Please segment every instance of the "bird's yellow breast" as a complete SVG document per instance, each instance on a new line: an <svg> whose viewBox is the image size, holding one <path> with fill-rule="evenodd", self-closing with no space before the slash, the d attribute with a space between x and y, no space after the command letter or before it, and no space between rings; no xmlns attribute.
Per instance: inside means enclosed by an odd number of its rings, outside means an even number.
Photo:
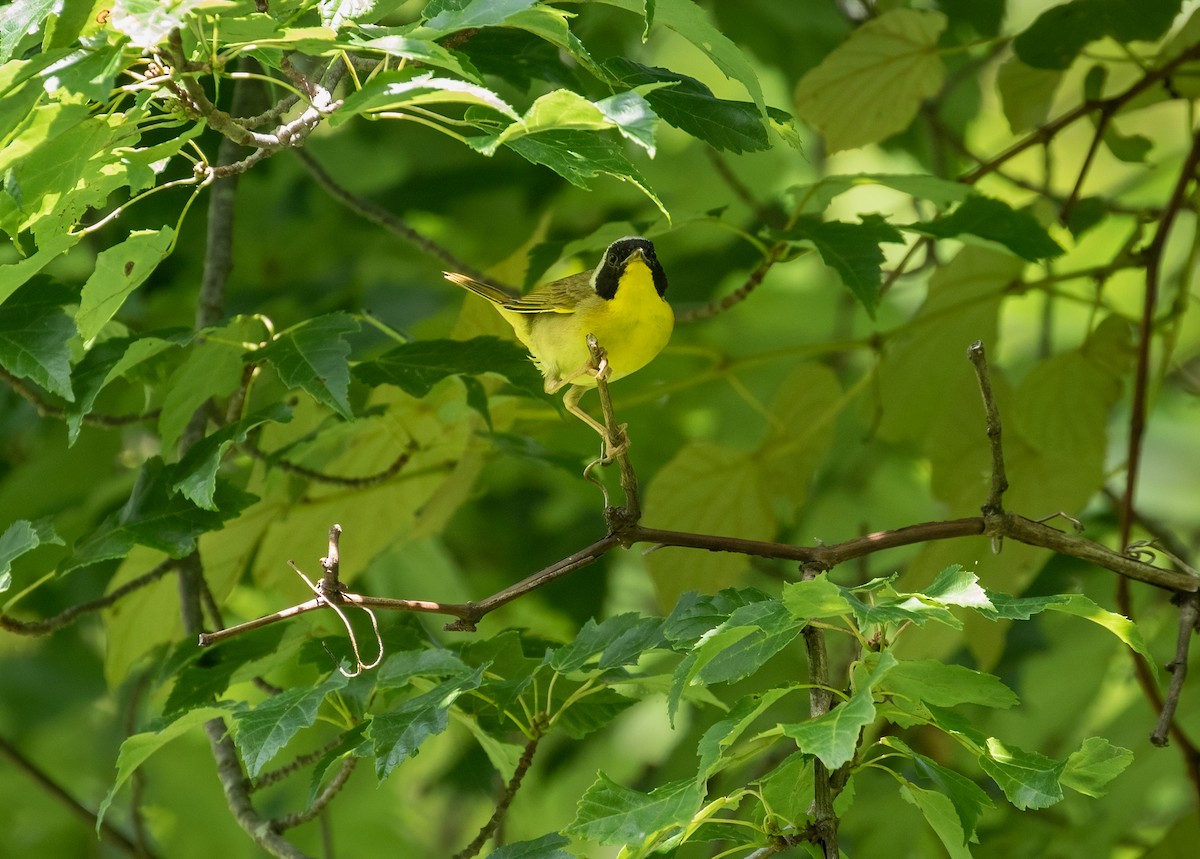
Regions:
<svg viewBox="0 0 1200 859"><path fill-rule="evenodd" d="M589 359L585 336L591 332L607 353L611 371L609 380L615 380L638 370L654 358L666 345L672 332L674 319L670 305L657 293L650 269L641 259L630 261L622 275L614 296L609 300L591 292L581 299L573 313L545 313L527 318L526 344L550 383L580 369ZM596 379L585 373L573 379L573 384L594 387Z"/></svg>

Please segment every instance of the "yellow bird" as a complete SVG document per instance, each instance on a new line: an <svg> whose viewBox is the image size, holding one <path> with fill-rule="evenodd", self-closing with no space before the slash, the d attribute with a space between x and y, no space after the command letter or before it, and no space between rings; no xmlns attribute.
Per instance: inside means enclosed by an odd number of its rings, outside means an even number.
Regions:
<svg viewBox="0 0 1200 859"><path fill-rule="evenodd" d="M512 327L545 378L545 391L552 394L569 384L573 386L564 396L565 408L605 437L605 427L581 409L578 402L586 390L597 385L585 339L590 332L607 352L609 382L627 376L649 363L666 345L673 330L674 314L665 299L667 280L651 242L642 237L625 237L612 243L593 272L582 272L539 286L527 295L519 296L461 274L445 272L445 278L488 300Z"/></svg>

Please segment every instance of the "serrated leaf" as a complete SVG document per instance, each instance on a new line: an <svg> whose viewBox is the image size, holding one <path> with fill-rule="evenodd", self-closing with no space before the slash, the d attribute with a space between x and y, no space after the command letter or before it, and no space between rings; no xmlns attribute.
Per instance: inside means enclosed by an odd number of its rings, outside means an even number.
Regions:
<svg viewBox="0 0 1200 859"><path fill-rule="evenodd" d="M1081 748L1069 756L1060 779L1063 785L1091 797L1103 797L1107 785L1133 762L1134 755L1131 750L1119 747L1100 737L1091 737L1084 740Z"/></svg>
<svg viewBox="0 0 1200 859"><path fill-rule="evenodd" d="M1028 212L1015 210L1003 201L974 194L965 200L951 213L927 222L916 223L907 228L937 238L947 238L970 235L1001 244L1019 257L1032 262L1061 255L1064 251Z"/></svg>
<svg viewBox="0 0 1200 859"><path fill-rule="evenodd" d="M882 682L882 690L903 696L912 701L943 707L952 707L964 704L973 704L996 708L1008 708L1018 703L1017 695L997 677L958 665L948 664L933 660L902 660L896 665Z"/></svg>
<svg viewBox="0 0 1200 859"><path fill-rule="evenodd" d="M1107 35L1122 43L1137 40L1153 41L1165 34L1181 7L1181 0L1140 0L1134 4L1127 0L1075 0L1046 10L1024 31L1014 39L1013 46L1018 57L1031 67L1047 69L1067 69L1084 46Z"/></svg>
<svg viewBox="0 0 1200 859"><path fill-rule="evenodd" d="M442 648L429 648L420 650L396 652L387 657L377 671L376 688L380 689L401 688L409 685L414 678L423 677L464 677L472 674L472 670L455 652Z"/></svg>
<svg viewBox="0 0 1200 859"><path fill-rule="evenodd" d="M38 30L52 11L58 0L18 0L0 11L0 63L7 63L12 57L21 39L30 33Z"/></svg>
<svg viewBox="0 0 1200 859"><path fill-rule="evenodd" d="M973 608L989 611L994 609L985 591L978 583L978 575L963 569L962 565L954 564L942 570L931 584L920 593L927 599L938 604Z"/></svg>
<svg viewBox="0 0 1200 859"><path fill-rule="evenodd" d="M572 739L578 740L609 724L618 716L636 703L636 699L623 695L611 688L603 688L557 712L553 726Z"/></svg>
<svg viewBox="0 0 1200 859"><path fill-rule="evenodd" d="M515 342L485 335L465 341L449 340L421 340L399 345L375 360L360 363L354 367L354 374L369 385L392 384L414 397L425 397L436 383L449 376L490 372L502 375L516 388L530 397L543 400L547 398L542 377L524 349Z"/></svg>
<svg viewBox="0 0 1200 859"><path fill-rule="evenodd" d="M570 853L563 849L570 843L569 839L558 833L551 833L536 839L510 843L503 846L488 854L488 859L575 859L575 854Z"/></svg>
<svg viewBox="0 0 1200 859"><path fill-rule="evenodd" d="M725 718L717 721L706 730L697 747L699 762L697 780L702 783L727 766L728 752L733 745L763 712L784 696L798 688L793 686L766 689L760 694L748 696L738 701Z"/></svg>
<svg viewBox="0 0 1200 859"><path fill-rule="evenodd" d="M877 142L908 127L924 99L934 96L942 84L946 70L935 48L948 20L940 12L893 9L866 21L801 79L796 89L797 114L817 127L824 135L831 153Z"/></svg>
<svg viewBox="0 0 1200 859"><path fill-rule="evenodd" d="M604 845L641 845L655 835L689 820L700 807L703 793L693 778L664 785L646 794L622 786L600 771L597 779L579 800L575 820L562 831L564 835Z"/></svg>
<svg viewBox="0 0 1200 859"><path fill-rule="evenodd" d="M28 379L48 391L68 401L75 400L70 380L70 340L75 334L75 325L63 310L62 305L75 300L76 294L64 285L39 277L17 289L4 303L0 315L0 366L17 378Z"/></svg>
<svg viewBox="0 0 1200 859"><path fill-rule="evenodd" d="M255 341L264 335L261 321L238 317L225 326L200 332L184 362L172 373L165 386L166 390L158 420L158 429L162 450L174 450L183 432L199 407L212 398L229 396L241 382L244 369L242 342Z"/></svg>
<svg viewBox="0 0 1200 859"><path fill-rule="evenodd" d="M418 753L420 745L429 738L445 730L449 720L449 709L460 695L481 686L485 666L481 666L469 675L447 680L427 692L405 701L397 708L374 717L371 721L369 733L376 760L376 774L381 781L399 764Z"/></svg>
<svg viewBox="0 0 1200 859"><path fill-rule="evenodd" d="M283 624L276 624L247 635L241 635L216 647L197 652L191 661L175 671L174 682L163 709L165 715L172 716L197 707L210 704L226 690L236 671L243 666L269 656L278 649L287 627ZM191 641L187 645L195 652Z"/></svg>
<svg viewBox="0 0 1200 859"><path fill-rule="evenodd" d="M780 725L783 734L795 740L799 749L818 758L832 771L853 758L861 730L874 721L876 712L873 700L873 688L896 666L897 661L890 651L885 650L880 655L877 663L871 673L848 701L839 704L821 716L802 723Z"/></svg>
<svg viewBox="0 0 1200 859"><path fill-rule="evenodd" d="M899 231L878 214L860 215L860 224L837 221L825 221L818 218L805 216L797 219L787 235L791 240L808 242L815 246L825 264L836 271L841 279L873 318L878 301L884 258L880 243L904 243Z"/></svg>
<svg viewBox="0 0 1200 859"><path fill-rule="evenodd" d="M99 395L110 383L124 375L139 364L170 348L185 345L193 336L192 329L178 329L135 338L113 338L94 345L73 369L72 378L75 401L67 410L68 439L71 444L75 442L86 416L90 414Z"/></svg>
<svg viewBox="0 0 1200 859"><path fill-rule="evenodd" d="M171 31L182 26L191 10L204 4L204 0L176 0L170 3L163 3L158 0L115 0L109 23L114 30L128 36L132 45L142 48L153 48L163 41Z"/></svg>
<svg viewBox="0 0 1200 859"><path fill-rule="evenodd" d="M534 5L538 0L465 0L433 0L424 10L427 19L422 26L422 30L426 29L441 34L449 33L464 29L497 26L503 24L512 16Z"/></svg>
<svg viewBox="0 0 1200 859"><path fill-rule="evenodd" d="M11 565L13 560L43 545L49 544L64 545L64 541L57 534L49 517L33 521L24 519L13 522L0 535L0 593L6 591L11 584Z"/></svg>
<svg viewBox="0 0 1200 859"><path fill-rule="evenodd" d="M753 103L733 101L717 98L709 88L694 78L661 68L642 65L622 57L614 57L603 64L604 70L626 86L643 86L649 84L673 84L646 92L645 98L658 116L669 124L697 138L719 150L740 154L744 152L761 151L770 148L770 141L759 110Z"/></svg>
<svg viewBox="0 0 1200 859"><path fill-rule="evenodd" d="M97 257L94 271L83 286L79 308L74 316L82 340L91 340L116 313L131 293L147 279L166 256L174 241L175 232L169 225L157 230L139 230L131 232L126 240L101 252Z"/></svg>
<svg viewBox="0 0 1200 859"><path fill-rule="evenodd" d="M458 104L490 109L514 121L519 119L517 112L494 92L477 84L453 78L440 77L431 72L417 73L407 70L381 73L370 80L359 90L347 96L341 108L329 118L330 126L337 126L359 114L401 110L406 107L436 104Z"/></svg>
<svg viewBox="0 0 1200 859"><path fill-rule="evenodd" d="M1154 656L1149 649L1138 626L1127 617L1104 609L1087 596L1080 594L1067 594L1063 600L1047 604L1047 609L1084 618L1108 630L1134 651L1141 656L1157 679L1160 675L1160 670Z"/></svg>
<svg viewBox="0 0 1200 859"><path fill-rule="evenodd" d="M125 556L134 545L145 545L177 558L194 551L199 534L220 529L223 522L234 517L253 501L253 497L224 483L218 484L214 510L202 510L182 495L172 491L172 471L164 466L161 458L156 457L144 462L128 501L121 510L109 515L94 531L76 544L73 560L67 563L64 572L101 561Z"/></svg>
<svg viewBox="0 0 1200 859"><path fill-rule="evenodd" d="M634 613L627 613L608 618L598 625L590 618L580 630L573 641L555 650L550 660L550 667L563 674L577 671L593 659L602 656L601 668L615 667L637 659L643 651L662 641L661 629L662 621L656 618L644 617Z"/></svg>
<svg viewBox="0 0 1200 859"><path fill-rule="evenodd" d="M355 49L366 52L375 52L421 64L425 66L444 69L475 83L482 84L480 76L464 58L432 41L395 33L354 40Z"/></svg>
<svg viewBox="0 0 1200 859"><path fill-rule="evenodd" d="M898 737L890 736L881 739L881 744L897 749L909 757L922 782L931 784L936 791L946 797L951 803L959 821L963 844L974 839L978 821L985 810L993 807L993 803L978 785L959 773L944 767L927 757L916 752Z"/></svg>
<svg viewBox="0 0 1200 859"><path fill-rule="evenodd" d="M664 637L674 645L676 650L689 651L696 642L707 633L724 623L737 608L771 599L769 595L762 591L750 588L740 589L726 588L715 594L701 595L693 591L683 594L663 624Z"/></svg>
<svg viewBox="0 0 1200 859"><path fill-rule="evenodd" d="M827 573L822 573L813 579L785 584L782 594L782 604L797 618L803 620L839 616L851 613L851 605L842 594L842 589L828 579Z"/></svg>
<svg viewBox="0 0 1200 859"><path fill-rule="evenodd" d="M214 499L217 471L225 453L232 445L244 442L249 432L267 422L286 423L291 419L291 410L281 403L277 403L246 418L223 427L194 444L174 468L172 490L180 492L199 508L206 510L216 510Z"/></svg>
<svg viewBox="0 0 1200 859"><path fill-rule="evenodd" d="M900 788L901 797L919 809L946 849L950 859L971 859L971 853L967 845L969 838L964 830L961 819L949 798L940 792L921 788L910 782L902 782Z"/></svg>
<svg viewBox="0 0 1200 859"><path fill-rule="evenodd" d="M270 698L250 710L235 713L233 719L236 727L235 740L246 766L247 775L254 779L277 753L300 731L315 724L318 709L329 693L344 688L349 680L341 671L334 671L328 678L314 687L289 689Z"/></svg>
<svg viewBox="0 0 1200 859"><path fill-rule="evenodd" d="M98 807L96 827L98 831L117 792L145 760L171 741L207 721L224 716L228 711L222 708L208 707L189 711L158 731L144 732L130 736L122 742L117 758L117 773L116 780Z"/></svg>
<svg viewBox="0 0 1200 859"><path fill-rule="evenodd" d="M360 326L357 320L342 311L310 319L280 334L267 346L251 354L252 358L268 361L275 369L284 385L290 388L302 388L314 398L348 420L353 418L347 397L350 378L348 358L351 349L346 337L358 331Z"/></svg>
<svg viewBox="0 0 1200 859"><path fill-rule="evenodd" d="M981 767L1001 789L1012 804L1021 810L1049 807L1062 799L1063 795L1059 780L1066 764L1038 753L1007 746L995 738L989 738L987 742L987 754L980 756L979 761Z"/></svg>
<svg viewBox="0 0 1200 859"><path fill-rule="evenodd" d="M627 157L618 143L599 133L570 130L551 130L532 135L522 136L507 142L507 146L529 161L549 168L577 187L589 189L587 180L604 175L632 184L640 190L669 218L669 213L655 191Z"/></svg>

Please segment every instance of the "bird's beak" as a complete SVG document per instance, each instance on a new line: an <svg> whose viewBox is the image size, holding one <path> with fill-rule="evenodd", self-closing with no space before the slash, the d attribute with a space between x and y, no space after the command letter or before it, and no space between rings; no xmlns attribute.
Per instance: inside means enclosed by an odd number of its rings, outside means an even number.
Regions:
<svg viewBox="0 0 1200 859"><path fill-rule="evenodd" d="M626 257L625 264L626 266L636 260L648 265L644 252L641 248L636 248Z"/></svg>

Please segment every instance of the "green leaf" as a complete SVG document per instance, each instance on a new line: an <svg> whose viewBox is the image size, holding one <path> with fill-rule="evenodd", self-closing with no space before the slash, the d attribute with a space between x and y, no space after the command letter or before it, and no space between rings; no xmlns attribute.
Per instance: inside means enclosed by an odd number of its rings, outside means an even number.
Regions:
<svg viewBox="0 0 1200 859"><path fill-rule="evenodd" d="M958 665L947 664L934 660L902 660L891 670L881 684L881 690L903 696L913 702L932 704L939 707L952 707L962 704L973 704L996 708L1009 708L1018 703L1017 695L997 677Z"/></svg>
<svg viewBox="0 0 1200 859"><path fill-rule="evenodd" d="M1002 201L975 194L960 204L952 213L927 222L919 222L907 228L937 238L947 238L970 235L1001 244L1020 257L1032 262L1061 255L1063 250L1028 212L1015 210Z"/></svg>
<svg viewBox="0 0 1200 859"><path fill-rule="evenodd" d="M959 846L975 839L977 823L984 811L993 807L993 803L979 786L964 776L940 765L931 759L916 752L898 737L890 736L881 739L880 744L897 749L909 757L921 781L932 785L935 790L949 800L957 816L962 836Z"/></svg>
<svg viewBox="0 0 1200 859"><path fill-rule="evenodd" d="M34 521L26 520L18 520L9 525L0 536L0 594L11 586L11 565L13 560L43 545L49 544L64 545L64 541L57 535L49 518L45 518Z"/></svg>
<svg viewBox="0 0 1200 859"><path fill-rule="evenodd" d="M229 713L225 708L207 707L189 711L159 730L134 734L123 741L117 756L117 778L98 808L96 825L98 832L106 814L118 790L148 758L171 741L209 720L219 718Z"/></svg>
<svg viewBox="0 0 1200 859"><path fill-rule="evenodd" d="M646 794L620 786L601 771L597 779L579 800L575 820L562 831L564 835L604 845L642 845L657 834L687 822L699 809L704 794L693 778L666 784Z"/></svg>
<svg viewBox="0 0 1200 859"><path fill-rule="evenodd" d="M146 545L178 559L194 551L197 537L206 532L218 530L226 520L234 518L255 498L224 483L218 483L213 510L201 510L185 497L173 490L173 470L165 467L158 456L143 463L132 493L122 509L106 517L94 532L76 544L72 561L68 562L64 572L101 561L125 556L134 545Z"/></svg>
<svg viewBox="0 0 1200 859"><path fill-rule="evenodd" d="M507 146L532 163L546 166L577 187L589 190L587 180L604 175L632 184L645 194L667 216L667 209L645 179L629 160L617 142L601 134L567 129L544 131L537 134L519 137L507 142Z"/></svg>
<svg viewBox="0 0 1200 859"><path fill-rule="evenodd" d="M158 425L162 449L169 451L175 448L183 432L198 408L210 399L229 396L241 385L244 369L244 342L256 342L265 335L261 321L248 318L236 318L227 325L199 333L186 359L171 375L166 384Z"/></svg>
<svg viewBox="0 0 1200 859"><path fill-rule="evenodd" d="M1139 628L1134 622L1124 616L1104 609L1087 596L1080 594L1065 595L1065 600L1048 604L1047 609L1084 618L1108 630L1135 652L1142 657L1157 679L1160 675L1160 670L1154 656L1149 649Z"/></svg>
<svg viewBox="0 0 1200 859"><path fill-rule="evenodd" d="M1040 754L1006 746L994 737L987 740L987 753L979 758L980 766L997 784L1011 803L1020 810L1044 808L1055 804L1063 798L1059 779L1067 763L1059 761Z"/></svg>
<svg viewBox="0 0 1200 859"><path fill-rule="evenodd" d="M878 662L870 674L849 700L834 707L822 716L805 722L781 725L782 732L795 740L800 750L818 757L832 771L853 758L861 730L874 721L876 712L873 700L873 688L897 665L897 661L890 651L880 653Z"/></svg>
<svg viewBox="0 0 1200 859"><path fill-rule="evenodd" d="M358 114L397 111L409 106L419 106L435 104L458 104L484 108L494 111L515 121L519 119L517 112L494 92L482 86L458 79L439 77L431 72L418 73L410 70L379 73L359 90L347 96L342 107L329 118L330 126L338 126Z"/></svg>
<svg viewBox="0 0 1200 859"><path fill-rule="evenodd" d="M428 66L444 69L476 83L482 83L478 72L473 69L465 59L435 42L398 33L383 35L377 35L372 38L354 38L354 44L357 50L368 52L376 52Z"/></svg>
<svg viewBox="0 0 1200 859"><path fill-rule="evenodd" d="M842 594L842 589L828 579L827 573L821 573L815 579L785 584L783 589L782 598L783 605L798 619L805 620L845 615L851 613L851 605Z"/></svg>
<svg viewBox="0 0 1200 859"><path fill-rule="evenodd" d="M704 10L691 0L657 0L651 4L645 0L601 0L606 3L639 14L646 14L647 30L652 22L672 29L706 55L726 77L736 80L745 88L761 115L765 115L765 105L761 87L753 65L748 58L736 44L712 24Z"/></svg>
<svg viewBox="0 0 1200 859"><path fill-rule="evenodd" d="M997 86L1005 116L1013 133L1017 134L1031 130L1046 121L1062 78L1062 71L1034 68L1021 61L1019 57L1013 56L1001 65L997 73Z"/></svg>
<svg viewBox="0 0 1200 859"><path fill-rule="evenodd" d="M1107 785L1133 763L1134 755L1131 750L1112 745L1108 740L1100 737L1091 737L1084 740L1081 748L1068 757L1060 781L1064 786L1091 797L1103 797Z"/></svg>
<svg viewBox="0 0 1200 859"><path fill-rule="evenodd" d="M76 441L85 417L90 414L99 395L107 386L130 371L141 363L170 348L185 345L193 338L192 329L177 329L135 338L114 338L96 343L73 368L72 379L75 401L67 410L68 439L72 445Z"/></svg>
<svg viewBox="0 0 1200 859"><path fill-rule="evenodd" d="M153 48L163 41L172 30L180 28L192 10L205 4L206 0L176 0L170 3L163 3L158 0L116 0L109 22L113 29L128 36L132 45L142 48Z"/></svg>
<svg viewBox="0 0 1200 859"><path fill-rule="evenodd" d="M873 318L882 277L881 266L885 258L879 246L883 243L903 243L902 235L879 214L860 215L860 224L837 221L824 221L818 218L805 216L797 219L787 236L791 240L808 242L815 246L825 264L834 269L842 280Z"/></svg>
<svg viewBox="0 0 1200 859"><path fill-rule="evenodd" d="M20 42L27 34L35 32L43 25L56 4L60 0L17 0L0 11L0 63L7 63L13 56Z"/></svg>
<svg viewBox="0 0 1200 859"><path fill-rule="evenodd" d="M4 303L0 315L0 366L14 377L28 379L48 391L68 401L74 400L70 379L70 340L75 334L75 325L63 310L62 305L75 300L76 294L67 286L39 277L16 290Z"/></svg>
<svg viewBox="0 0 1200 859"><path fill-rule="evenodd" d="M803 213L819 214L825 211L831 201L843 193L867 185L881 185L912 197L931 201L937 208L944 208L964 200L976 192L972 186L935 176L919 174L858 173L828 176L810 185L797 186L788 190L789 194L798 201Z"/></svg>
<svg viewBox="0 0 1200 859"><path fill-rule="evenodd" d="M216 510L214 499L217 471L225 453L232 445L244 442L249 432L267 422L286 423L291 419L291 410L281 403L277 403L242 420L226 425L193 445L173 469L174 479L172 490L180 492L199 508L206 510Z"/></svg>
<svg viewBox="0 0 1200 859"><path fill-rule="evenodd" d="M967 846L969 838L965 831L960 817L951 800L942 793L918 787L910 782L901 782L900 793L903 798L918 808L945 847L950 859L971 859L971 853Z"/></svg>
<svg viewBox="0 0 1200 859"><path fill-rule="evenodd" d="M645 93L645 99L656 114L669 124L697 138L719 150L739 154L770 149L770 141L760 113L754 104L717 98L709 88L694 78L665 69L642 65L622 57L615 57L604 62L603 69L625 86L631 87L667 83L672 85L651 90Z"/></svg>
<svg viewBox="0 0 1200 859"><path fill-rule="evenodd" d="M1127 0L1075 0L1046 10L1024 31L1015 38L1013 46L1018 57L1030 67L1046 69L1067 69L1085 46L1091 42L1107 36L1124 43L1136 40L1153 41L1165 34L1181 7L1181 0L1140 0L1134 3Z"/></svg>
<svg viewBox="0 0 1200 859"><path fill-rule="evenodd" d="M252 709L235 713L233 718L236 729L235 740L246 766L247 775L253 779L297 733L315 723L318 709L330 693L345 687L349 679L340 671L334 671L322 683L310 688L300 687L287 690L269 698Z"/></svg>
<svg viewBox="0 0 1200 859"><path fill-rule="evenodd" d="M699 766L696 779L702 784L730 764L730 750L734 744L761 714L784 696L800 687L786 686L767 689L761 693L745 697L738 701L730 711L727 717L716 722L706 730L698 745Z"/></svg>
<svg viewBox="0 0 1200 859"><path fill-rule="evenodd" d="M375 360L360 363L354 367L354 374L369 385L393 384L412 396L425 397L435 384L450 376L491 372L504 376L516 389L531 397L543 400L547 399L542 376L530 360L525 348L513 341L484 335L466 341L448 340L422 340L398 345Z"/></svg>
<svg viewBox="0 0 1200 859"><path fill-rule="evenodd" d="M101 252L97 257L94 271L83 286L79 309L74 316L82 340L91 340L116 313L130 294L148 278L168 253L174 241L175 233L171 227L164 227L158 230L139 230L131 232L126 240Z"/></svg>
<svg viewBox="0 0 1200 859"><path fill-rule="evenodd" d="M347 397L350 378L348 360L350 346L346 339L348 335L357 332L360 327L358 321L342 311L312 318L280 334L266 347L249 354L252 359L268 361L275 369L284 385L290 388L302 388L316 400L348 420L353 418Z"/></svg>
<svg viewBox="0 0 1200 859"><path fill-rule="evenodd" d="M376 689L402 688L409 685L413 679L421 677L468 677L473 671L455 652L442 648L429 648L427 649L396 652L387 657L377 671L376 682Z"/></svg>
<svg viewBox="0 0 1200 859"><path fill-rule="evenodd" d="M986 593L978 583L978 576L964 569L961 565L955 564L942 570L931 585L921 592L926 599L936 604L974 608L987 611L995 610Z"/></svg>
<svg viewBox="0 0 1200 859"><path fill-rule="evenodd" d="M488 854L488 859L574 859L575 855L563 849L570 843L569 839L558 833L551 833L536 839L510 843L503 846Z"/></svg>
<svg viewBox="0 0 1200 859"><path fill-rule="evenodd" d="M198 651L190 640L184 644L191 652L191 660L174 672L174 683L162 710L168 716L176 716L184 711L211 704L226 691L236 672L245 666L271 656L278 650L286 629L285 624L275 624L250 634L238 636L217 646Z"/></svg>
<svg viewBox="0 0 1200 859"><path fill-rule="evenodd" d="M562 731L568 737L578 740L609 724L618 716L636 703L637 699L623 695L611 688L602 688L558 711L554 723L555 728ZM563 696L569 696L571 689L563 689L561 683L559 688Z"/></svg>
<svg viewBox="0 0 1200 859"><path fill-rule="evenodd" d="M440 34L444 34L470 28L479 28L502 25L514 15L534 5L538 0L465 0L432 0L423 11L426 19L419 32L429 30Z"/></svg>
<svg viewBox="0 0 1200 859"><path fill-rule="evenodd" d="M945 16L937 12L893 8L865 22L800 80L796 90L796 108L799 116L816 126L824 135L831 153L880 141L908 126L924 100L934 95L941 87L946 71L936 51L937 42L947 23Z"/></svg>
<svg viewBox="0 0 1200 859"><path fill-rule="evenodd" d="M711 595L700 595L693 591L683 594L676 603L671 613L663 623L664 637L671 642L678 651L689 652L697 641L726 621L737 608L771 599L765 592L753 588L737 589L728 588Z"/></svg>
<svg viewBox="0 0 1200 859"><path fill-rule="evenodd" d="M663 641L661 630L662 622L659 618L644 617L634 613L626 613L608 618L598 625L592 618L586 622L572 642L557 649L550 660L550 667L561 674L578 671L594 658L601 657L600 668L610 668L636 661L644 651Z"/></svg>
<svg viewBox="0 0 1200 859"><path fill-rule="evenodd" d="M449 709L460 695L481 686L485 666L481 666L468 676L452 678L422 694L405 701L397 708L374 717L370 722L369 734L376 759L376 771L378 779L383 779L399 764L418 753L420 745L427 739L444 731L448 725Z"/></svg>

